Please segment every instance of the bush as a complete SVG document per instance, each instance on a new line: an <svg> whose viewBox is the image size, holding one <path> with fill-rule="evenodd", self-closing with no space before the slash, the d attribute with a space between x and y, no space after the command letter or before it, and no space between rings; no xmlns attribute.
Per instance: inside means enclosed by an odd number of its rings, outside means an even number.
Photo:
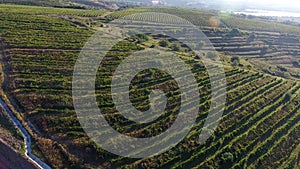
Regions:
<svg viewBox="0 0 300 169"><path fill-rule="evenodd" d="M224 164L229 164L233 162L234 155L233 157L232 153L228 152L227 152L221 155L221 163Z"/></svg>

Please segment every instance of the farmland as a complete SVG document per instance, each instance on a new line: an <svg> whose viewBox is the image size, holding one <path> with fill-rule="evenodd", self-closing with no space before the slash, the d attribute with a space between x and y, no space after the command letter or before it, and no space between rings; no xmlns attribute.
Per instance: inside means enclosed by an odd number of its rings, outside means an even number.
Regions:
<svg viewBox="0 0 300 169"><path fill-rule="evenodd" d="M299 61L300 28L295 26L259 21L249 21L235 16L209 11L200 11L187 9L159 8L135 8L112 12L101 10L85 10L7 5L0 5L0 37L3 55L2 64L4 77L3 90L17 110L18 117L27 124L34 140L33 149L36 155L54 168L105 168L110 165L114 168L281 168L295 168L299 166L300 124L300 85L298 81L300 76ZM160 155L143 159L131 159L114 155L104 150L93 142L84 132L77 118L72 99L72 82L73 70L80 51L88 39L95 31L95 26L103 24L103 29L110 29L105 27L106 22L130 14L139 12L159 12L173 14L186 19L201 28L219 53L224 65L227 83L226 106L220 123L206 143L199 144L198 138L210 108L210 81L205 67L200 59L182 45L177 45L175 49L173 44L181 44L169 38L161 37L157 35L147 35L147 38L133 37L119 42L108 54L98 70L96 82L96 94L99 107L104 113L106 120L117 130L128 135L140 138L156 135L164 131L172 125L180 108L178 87L172 78L168 75L152 69L138 73L132 81L131 92L131 101L138 110L145 110L149 108L148 95L152 89L163 88L166 93L168 101L165 112L159 119L149 124L143 125L131 121L121 116L116 109L110 94L111 77L122 60L134 52L139 51L152 47L167 51L176 50L176 54L190 67L198 83L199 91L201 95L200 111L191 132L176 146ZM230 61L234 55L241 59L236 66ZM167 40L166 44L162 45L161 39ZM213 107L213 111L220 111L217 107ZM87 20L94 24L87 24Z"/></svg>

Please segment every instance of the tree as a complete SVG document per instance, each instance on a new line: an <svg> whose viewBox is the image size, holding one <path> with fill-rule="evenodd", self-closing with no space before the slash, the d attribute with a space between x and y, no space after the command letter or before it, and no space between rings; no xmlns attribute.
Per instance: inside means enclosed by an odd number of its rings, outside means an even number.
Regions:
<svg viewBox="0 0 300 169"><path fill-rule="evenodd" d="M233 29L229 32L228 36L234 37L235 36L241 36L242 34L242 33L239 29L235 28Z"/></svg>
<svg viewBox="0 0 300 169"><path fill-rule="evenodd" d="M267 47L263 47L261 50L261 53L260 53L262 56L266 54L268 50L268 48Z"/></svg>
<svg viewBox="0 0 300 169"><path fill-rule="evenodd" d="M240 57L236 56L232 56L234 57L231 57L231 61L234 67L235 66L236 66L240 64Z"/></svg>
<svg viewBox="0 0 300 169"><path fill-rule="evenodd" d="M254 33L251 33L247 39L248 44L249 43L254 41L256 37Z"/></svg>
<svg viewBox="0 0 300 169"><path fill-rule="evenodd" d="M213 59L214 59L218 56L216 52L208 52L207 55L208 58Z"/></svg>
<svg viewBox="0 0 300 169"><path fill-rule="evenodd" d="M138 40L144 41L148 41L149 38L148 37L146 34L140 34L142 33L138 34L135 35Z"/></svg>
<svg viewBox="0 0 300 169"><path fill-rule="evenodd" d="M290 73L288 72L283 72L283 76L284 78L291 79L292 78Z"/></svg>
<svg viewBox="0 0 300 169"><path fill-rule="evenodd" d="M294 67L300 68L300 62L298 61L293 61L292 63Z"/></svg>
<svg viewBox="0 0 300 169"><path fill-rule="evenodd" d="M285 97L284 99L286 102L290 100L292 97L292 93L290 92L288 92Z"/></svg>
<svg viewBox="0 0 300 169"><path fill-rule="evenodd" d="M212 28L217 29L215 28L219 27L220 23L219 19L215 17L211 17L208 21L208 23Z"/></svg>
<svg viewBox="0 0 300 169"><path fill-rule="evenodd" d="M286 69L288 68L286 68L282 66L278 65L277 67L280 71L285 72L289 71Z"/></svg>
<svg viewBox="0 0 300 169"><path fill-rule="evenodd" d="M181 46L177 43L176 43L172 45L171 49L174 51L180 51Z"/></svg>
<svg viewBox="0 0 300 169"><path fill-rule="evenodd" d="M159 46L163 47L167 47L169 44L170 43L166 40L163 40L159 41Z"/></svg>
<svg viewBox="0 0 300 169"><path fill-rule="evenodd" d="M197 43L197 49L199 50L203 48L206 44L206 42L204 41L199 41L201 42Z"/></svg>
<svg viewBox="0 0 300 169"><path fill-rule="evenodd" d="M199 55L197 55L193 58L198 60L201 59L201 56Z"/></svg>
<svg viewBox="0 0 300 169"><path fill-rule="evenodd" d="M155 48L156 46L157 45L153 44L149 47L151 48Z"/></svg>

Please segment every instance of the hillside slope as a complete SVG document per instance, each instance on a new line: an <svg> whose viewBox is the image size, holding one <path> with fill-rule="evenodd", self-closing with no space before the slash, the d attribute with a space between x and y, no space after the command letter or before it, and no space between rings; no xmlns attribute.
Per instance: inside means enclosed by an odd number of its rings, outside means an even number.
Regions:
<svg viewBox="0 0 300 169"><path fill-rule="evenodd" d="M55 8L47 8L0 5L0 37L4 38L3 51L5 55L2 64L7 83L4 88L6 94L21 114L20 118L31 124L31 130L35 143L33 147L35 153L54 168L110 168L166 168L278 168L282 165L294 167L299 165L297 152L300 142L300 84L297 80L270 75L255 69L245 58L240 59L250 65L248 67L241 62L238 66L226 62L231 58L232 54L221 55L224 62L227 81L227 99L225 111L218 127L209 140L202 144L198 144L198 136L201 131L210 107L210 83L206 69L197 56L191 52L178 42L170 38L153 35L143 39L136 37L119 42L107 55L105 60L99 68L96 81L96 92L98 104L105 114L106 120L118 131L137 137L145 137L158 134L166 129L173 123L180 106L178 99L179 92L177 88L170 88L170 84L174 83L171 77L156 70L141 72L133 79L131 88L134 105L140 110L146 110L149 106L147 93L155 88L164 88L167 92L169 103L162 117L152 123L141 125L125 118L117 111L110 94L111 77L115 69L123 59L134 52L143 50L148 47L159 48L166 51L174 49L172 43L177 44L178 50L178 56L188 64L197 80L201 98L200 111L193 129L184 140L170 150L158 156L142 159L132 159L120 157L105 151L91 140L83 130L77 118L72 99L72 78L74 66L79 53L86 41L95 31L93 26L71 22L68 17L77 17L83 22L92 20L96 22L103 22L102 29L110 29L105 26L105 22L117 18L126 14L154 10L178 15L188 19L193 23L202 28L213 43L218 45L219 52L226 53L232 47L236 47L244 41L249 29L232 37L232 30L237 25L231 24L230 28L226 27L226 20L218 25L211 24L210 19L219 17L217 13L193 10L168 8L152 9L140 8L114 12L101 19L105 11L97 11L91 17L85 13L95 12L78 10L77 14L72 11L60 11ZM280 31L293 31L294 35L300 30L295 27L287 28L283 24L279 30L259 30L260 35L275 39ZM237 18L240 29L246 28L247 19L242 22ZM162 39L168 41L169 46L159 46ZM217 107L213 107L213 111L220 111ZM187 30L184 35L191 36ZM261 41L257 35L254 40ZM238 51L229 51L238 55ZM5 10L15 8L19 10Z"/></svg>
<svg viewBox="0 0 300 169"><path fill-rule="evenodd" d="M66 8L70 8L85 9L85 8L90 9L101 9L114 10L119 9L118 5L115 3L110 3L103 0L2 0L0 3L16 4L23 5L45 6L60 7Z"/></svg>

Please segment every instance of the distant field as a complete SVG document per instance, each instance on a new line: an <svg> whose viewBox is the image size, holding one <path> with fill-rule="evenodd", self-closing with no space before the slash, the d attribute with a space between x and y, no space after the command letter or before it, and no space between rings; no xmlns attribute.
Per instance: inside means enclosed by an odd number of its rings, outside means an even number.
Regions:
<svg viewBox="0 0 300 169"><path fill-rule="evenodd" d="M0 9L1 13L23 14L26 15L71 15L76 16L91 17L95 17L100 16L106 12L106 10L90 10L72 9L60 8L48 7L28 6L16 5L0 4Z"/></svg>
<svg viewBox="0 0 300 169"><path fill-rule="evenodd" d="M248 19L239 18L237 17L224 14L222 14L221 17L221 21L225 23L228 26L232 28L237 28L245 30L254 31L258 31L277 32L283 33L298 34L299 36L300 32L300 27L283 24L269 21L259 21Z"/></svg>
<svg viewBox="0 0 300 169"><path fill-rule="evenodd" d="M219 14L216 12L211 12L194 10L188 9L168 8L134 8L132 9L128 9L120 11L114 12L111 14L107 16L107 18L114 19L122 17L128 15L141 12L157 12L166 13L174 15L181 17L198 26L212 26L209 24L216 24L214 23L210 23L209 21ZM221 23L217 23L218 25L222 26L222 24Z"/></svg>
<svg viewBox="0 0 300 169"><path fill-rule="evenodd" d="M300 34L300 28L296 26L286 25L284 24L265 21L259 21L248 19L244 19L230 14L211 11L202 11L190 9L170 8L132 8L115 12L107 16L108 18L115 19L124 16L136 13L143 12L161 12L170 14L178 16L183 18L198 26L205 27L203 26L214 27L233 28L237 28L250 31L259 31L276 32L285 33Z"/></svg>
<svg viewBox="0 0 300 169"><path fill-rule="evenodd" d="M190 67L197 80L201 98L200 111L192 130L185 139L172 149L160 155L145 159L129 159L116 156L98 147L83 131L77 119L72 100L72 82L73 68L79 53L86 41L94 32L90 27L80 26L57 15L68 15L85 17L90 19L103 15L106 11L95 11L7 5L0 5L0 36L4 41L5 54L3 65L6 69L6 77L8 82L6 94L18 105L23 116L32 123L41 134L40 137L34 137L36 144L33 150L45 156L46 162L54 168L105 168L109 163L114 168L244 168L278 168L288 166L292 168L298 166L300 137L300 84L297 80L268 75L259 70L225 63L225 67L227 82L227 100L224 114L218 127L209 140L203 144L199 144L197 140L209 110L210 102L210 82L205 68L199 59L195 58L189 51L184 51L183 46L178 54ZM299 28L280 24L269 27L272 23L251 21L216 13L184 9L162 8L149 9L145 7L107 13L106 18L111 20L129 14L140 12L164 12L180 16L201 27L219 51L228 54L223 57L239 56L243 58L242 52L246 53L245 57L263 57L268 54L273 55L270 51L260 52L266 44L263 40L275 40L273 46L279 46L278 50L284 50L276 40L281 38L294 39L289 36L273 32L298 33ZM179 94L178 89L166 88L172 91L168 93L170 103L160 119L150 124L142 126L126 119L117 112L109 92L112 74L120 62L132 52L142 50L152 44L157 48L161 37L149 36L148 40L138 40L134 38L120 42L108 53L105 60L99 68L96 81L96 93L99 106L105 113L106 120L117 130L132 136L141 137L158 134L170 126L176 117L176 113L179 109L178 102ZM135 78L131 90L135 106L140 110L148 109L147 95L151 89L173 83L169 75L160 76L157 71L140 72ZM246 42L254 28L253 24L259 24L255 30L259 32L255 36L251 42ZM232 36L232 28L241 28L240 32ZM214 107L213 111L220 111L218 107ZM216 26L216 20L221 21ZM285 42L287 47L290 42ZM170 50L167 46L164 50ZM293 47L299 49L297 45Z"/></svg>

